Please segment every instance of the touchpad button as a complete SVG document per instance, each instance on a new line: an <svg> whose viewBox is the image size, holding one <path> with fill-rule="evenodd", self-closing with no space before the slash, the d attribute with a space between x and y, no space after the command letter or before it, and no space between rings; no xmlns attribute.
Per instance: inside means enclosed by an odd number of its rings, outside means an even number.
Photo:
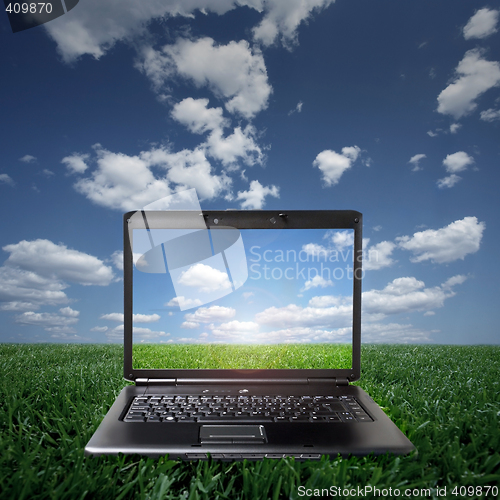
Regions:
<svg viewBox="0 0 500 500"><path fill-rule="evenodd" d="M201 444L263 444L267 442L267 438L264 426L262 425L201 425L200 430L199 439Z"/></svg>

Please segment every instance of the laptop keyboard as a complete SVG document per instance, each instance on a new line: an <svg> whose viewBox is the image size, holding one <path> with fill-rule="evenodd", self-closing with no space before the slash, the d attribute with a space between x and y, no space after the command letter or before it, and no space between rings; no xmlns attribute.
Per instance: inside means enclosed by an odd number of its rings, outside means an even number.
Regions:
<svg viewBox="0 0 500 500"><path fill-rule="evenodd" d="M135 397L124 419L125 422L162 422L166 423L185 422L218 423L224 422L239 423L297 422L341 423L346 422L367 422L372 420L353 396L219 396L195 395L177 396L169 395L147 395Z"/></svg>

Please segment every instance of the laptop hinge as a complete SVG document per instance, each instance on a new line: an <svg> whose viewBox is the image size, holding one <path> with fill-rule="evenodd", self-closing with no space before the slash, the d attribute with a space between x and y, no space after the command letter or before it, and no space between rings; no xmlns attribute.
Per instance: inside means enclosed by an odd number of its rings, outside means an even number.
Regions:
<svg viewBox="0 0 500 500"><path fill-rule="evenodd" d="M329 378L319 378L311 377L313 378L308 378L308 383L311 384L333 384L337 386L348 386L349 382L348 378L343 377Z"/></svg>
<svg viewBox="0 0 500 500"><path fill-rule="evenodd" d="M141 378L137 378L135 381L136 386L159 385L176 385L177 379L155 379Z"/></svg>

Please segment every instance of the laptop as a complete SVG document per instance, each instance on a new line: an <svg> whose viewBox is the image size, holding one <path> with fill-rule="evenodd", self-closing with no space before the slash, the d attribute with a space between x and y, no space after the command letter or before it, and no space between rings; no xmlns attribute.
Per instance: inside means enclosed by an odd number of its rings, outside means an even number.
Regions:
<svg viewBox="0 0 500 500"><path fill-rule="evenodd" d="M360 379L362 250L362 214L355 211L197 211L141 210L124 214L124 378L134 384L125 386L84 450L87 455L134 454L156 457L168 454L171 459L255 460L291 456L298 460L318 460L324 455L408 454L414 446L363 389L351 383Z"/></svg>

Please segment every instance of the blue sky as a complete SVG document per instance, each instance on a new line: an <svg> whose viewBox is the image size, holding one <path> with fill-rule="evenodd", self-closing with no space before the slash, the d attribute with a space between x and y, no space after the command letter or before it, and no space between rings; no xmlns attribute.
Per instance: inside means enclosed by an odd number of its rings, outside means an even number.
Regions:
<svg viewBox="0 0 500 500"><path fill-rule="evenodd" d="M0 16L2 156L0 166L0 202L3 213L0 240L0 342L117 342L122 310L121 253L121 214L183 189L196 187L203 209L354 209L364 213L365 250L377 251L378 259L365 265L363 341L369 342L498 343L499 215L500 48L498 2L477 3L448 0L409 2L326 0L198 0L182 1L82 0L69 13L43 26L12 34L6 14ZM317 297L328 294L319 286Z"/></svg>

